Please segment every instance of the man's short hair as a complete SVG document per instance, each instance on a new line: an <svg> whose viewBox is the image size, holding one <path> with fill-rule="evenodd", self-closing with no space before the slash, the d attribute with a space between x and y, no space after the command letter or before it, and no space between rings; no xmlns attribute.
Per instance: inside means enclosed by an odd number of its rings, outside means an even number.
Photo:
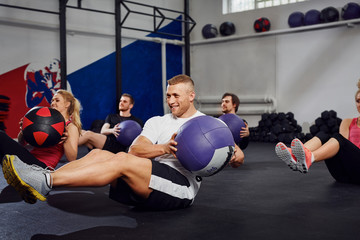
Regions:
<svg viewBox="0 0 360 240"><path fill-rule="evenodd" d="M169 85L175 85L181 83L189 84L189 87L190 85L192 91L194 91L194 81L188 76L184 74L179 74L181 75L177 75L167 81Z"/></svg>
<svg viewBox="0 0 360 240"><path fill-rule="evenodd" d="M238 110L239 104L240 106L240 101L237 95L236 95L232 93L224 93L222 97L222 99L226 97L226 96L230 96L232 99L232 103L236 105L235 110L236 113Z"/></svg>
<svg viewBox="0 0 360 240"><path fill-rule="evenodd" d="M135 102L133 97L131 97L133 96L127 93L123 93L121 96L121 97L125 96L123 97L128 97L130 99L130 103L134 105Z"/></svg>

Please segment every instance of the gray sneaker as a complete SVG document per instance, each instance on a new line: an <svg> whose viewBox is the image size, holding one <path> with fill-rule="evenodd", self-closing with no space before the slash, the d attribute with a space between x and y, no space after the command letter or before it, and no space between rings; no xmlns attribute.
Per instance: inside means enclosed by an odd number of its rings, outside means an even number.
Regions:
<svg viewBox="0 0 360 240"><path fill-rule="evenodd" d="M45 202L46 197L51 190L51 187L48 186L46 179L46 175L51 172L36 165L29 165L23 162L15 155L5 155L2 168L3 170L4 176L8 183L16 189L21 195L24 200L29 203L35 203L37 198L38 199Z"/></svg>

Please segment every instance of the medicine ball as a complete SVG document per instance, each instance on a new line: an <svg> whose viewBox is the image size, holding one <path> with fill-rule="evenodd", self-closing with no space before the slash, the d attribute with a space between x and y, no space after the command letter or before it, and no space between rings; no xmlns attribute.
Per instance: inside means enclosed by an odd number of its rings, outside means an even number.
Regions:
<svg viewBox="0 0 360 240"><path fill-rule="evenodd" d="M203 177L214 175L224 168L234 154L234 142L232 134L230 130L225 123L216 118L209 116L199 116L189 120L180 127L175 138L177 145L176 157L185 168L198 176Z"/></svg>
<svg viewBox="0 0 360 240"><path fill-rule="evenodd" d="M320 20L322 23L326 23L338 21L339 19L339 12L336 8L332 7L326 7L328 8L324 8L320 13Z"/></svg>
<svg viewBox="0 0 360 240"><path fill-rule="evenodd" d="M347 3L342 9L341 14L342 18L345 20L355 19L360 17L360 5L356 3L352 2Z"/></svg>
<svg viewBox="0 0 360 240"><path fill-rule="evenodd" d="M60 141L65 129L65 120L61 113L55 109L47 107L34 107L28 111L25 115L23 119L22 128L24 138L26 142L33 146L38 147L47 147L52 146L56 144Z"/></svg>
<svg viewBox="0 0 360 240"><path fill-rule="evenodd" d="M223 36L227 36L231 35L235 33L235 25L231 22L225 22L220 25L220 34Z"/></svg>
<svg viewBox="0 0 360 240"><path fill-rule="evenodd" d="M238 144L240 143L242 139L240 136L240 132L244 126L245 128L246 126L242 118L235 114L224 114L219 117L219 119L220 119L226 123L230 130L233 136L234 140L235 143Z"/></svg>
<svg viewBox="0 0 360 240"><path fill-rule="evenodd" d="M304 25L310 25L319 24L321 22L320 19L320 12L317 10L313 9L311 10L310 10L305 13L304 20Z"/></svg>
<svg viewBox="0 0 360 240"><path fill-rule="evenodd" d="M269 31L271 26L270 20L269 19L265 17L262 17L258 19L254 22L254 28L256 32L262 32Z"/></svg>
<svg viewBox="0 0 360 240"><path fill-rule="evenodd" d="M202 33L203 37L207 39L209 38L213 38L217 36L218 35L218 31L215 25L211 24L206 24L202 29Z"/></svg>
<svg viewBox="0 0 360 240"><path fill-rule="evenodd" d="M291 28L295 27L299 27L304 25L304 13L300 12L294 12L290 14L288 18L288 23Z"/></svg>
<svg viewBox="0 0 360 240"><path fill-rule="evenodd" d="M120 122L119 126L120 130L120 132L118 136L117 137L117 141L122 145L126 147L129 147L137 136L141 133L142 129L141 125L137 122L133 120L126 120L121 122Z"/></svg>

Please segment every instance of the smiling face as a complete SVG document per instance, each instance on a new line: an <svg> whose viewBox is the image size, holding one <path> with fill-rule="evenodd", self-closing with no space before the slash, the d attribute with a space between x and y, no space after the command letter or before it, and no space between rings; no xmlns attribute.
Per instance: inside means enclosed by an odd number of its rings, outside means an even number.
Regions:
<svg viewBox="0 0 360 240"><path fill-rule="evenodd" d="M179 83L172 85L168 85L167 90L167 103L173 115L179 118L184 118L189 117L193 114L195 109L193 103L195 97L195 93L187 83Z"/></svg>

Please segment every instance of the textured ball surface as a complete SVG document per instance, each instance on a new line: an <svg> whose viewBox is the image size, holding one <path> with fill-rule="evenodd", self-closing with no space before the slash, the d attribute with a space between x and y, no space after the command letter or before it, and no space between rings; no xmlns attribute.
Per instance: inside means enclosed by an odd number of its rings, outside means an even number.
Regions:
<svg viewBox="0 0 360 240"><path fill-rule="evenodd" d="M38 147L48 147L52 146L56 144L60 141L65 129L65 120L61 113L55 109L46 107L34 107L28 111L25 115L23 119L22 129L24 138L26 142L33 146Z"/></svg>
<svg viewBox="0 0 360 240"><path fill-rule="evenodd" d="M211 24L206 24L202 29L202 33L203 37L207 39L209 38L213 38L217 36L218 35L218 31L215 25Z"/></svg>
<svg viewBox="0 0 360 240"><path fill-rule="evenodd" d="M220 25L220 34L223 36L229 36L235 33L235 25L231 22L225 22Z"/></svg>
<svg viewBox="0 0 360 240"><path fill-rule="evenodd" d="M298 12L294 12L290 14L288 19L288 23L291 28L303 26L304 24L304 13L297 11Z"/></svg>
<svg viewBox="0 0 360 240"><path fill-rule="evenodd" d="M310 25L319 24L321 22L320 17L320 12L318 10L314 9L310 10L305 13L304 20L304 25Z"/></svg>
<svg viewBox="0 0 360 240"><path fill-rule="evenodd" d="M265 17L262 17L260 18L256 20L255 20L254 24L254 28L256 32L265 32L270 30L271 24L269 19Z"/></svg>
<svg viewBox="0 0 360 240"><path fill-rule="evenodd" d="M334 7L326 7L328 8L324 8L320 13L320 20L322 23L326 23L338 21L340 15L338 10Z"/></svg>
<svg viewBox="0 0 360 240"><path fill-rule="evenodd" d="M133 120L126 120L121 122L120 122L119 126L120 130L120 132L117 138L117 141L124 146L128 147L129 146L130 146L134 139L141 133L142 129L141 125L137 122Z"/></svg>
<svg viewBox="0 0 360 240"><path fill-rule="evenodd" d="M235 114L230 114L223 114L218 118L225 122L231 131L235 143L238 144L240 143L242 139L240 136L240 131L243 129L241 128L246 126L242 118Z"/></svg>
<svg viewBox="0 0 360 240"><path fill-rule="evenodd" d="M230 129L223 122L216 118L209 116L199 116L188 121L182 125L178 131L175 141L177 142L177 150L176 154L177 158L185 168L198 176L204 177L213 175L221 170L230 160L234 152L234 141Z"/></svg>
<svg viewBox="0 0 360 240"><path fill-rule="evenodd" d="M341 15L344 20L346 20L355 19L360 17L360 5L358 3L350 2L348 4L344 5L344 6L341 11Z"/></svg>

